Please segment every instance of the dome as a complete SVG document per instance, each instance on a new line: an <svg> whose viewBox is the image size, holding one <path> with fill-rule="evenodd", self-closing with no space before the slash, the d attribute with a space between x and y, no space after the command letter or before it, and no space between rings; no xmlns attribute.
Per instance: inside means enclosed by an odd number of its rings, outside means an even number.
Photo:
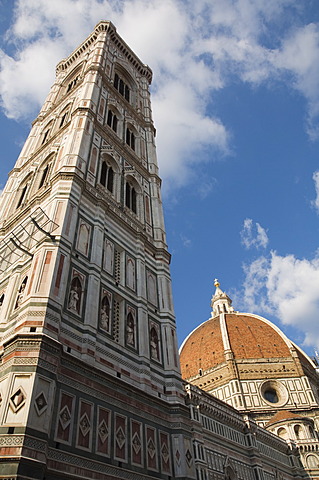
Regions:
<svg viewBox="0 0 319 480"><path fill-rule="evenodd" d="M260 316L253 314L236 312L232 306L232 302L226 293L221 290L219 282L215 280L216 289L211 301L212 311L212 317L194 329L185 340L180 349L180 356L181 370L183 379L190 381L209 391L219 385L225 384L229 379L271 379L287 377L303 374L310 376L314 374L314 366L307 355L287 338L281 330L270 321ZM274 389L267 384L269 390Z"/></svg>
<svg viewBox="0 0 319 480"><path fill-rule="evenodd" d="M198 375L200 370L205 371L213 368L226 361L225 354L229 349L232 353L235 361L251 359L265 359L286 358L291 356L288 339L273 325L267 320L252 314L236 313L222 314L222 319L218 316L210 319L195 329L187 338L183 344L180 351L180 356L182 375L185 379Z"/></svg>

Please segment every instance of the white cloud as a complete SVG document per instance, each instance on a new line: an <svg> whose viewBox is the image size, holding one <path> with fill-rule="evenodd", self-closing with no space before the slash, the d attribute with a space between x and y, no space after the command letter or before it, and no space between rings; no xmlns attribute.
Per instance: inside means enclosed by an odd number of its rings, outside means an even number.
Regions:
<svg viewBox="0 0 319 480"><path fill-rule="evenodd" d="M266 231L257 221L254 225L253 219L246 218L243 223L243 227L240 233L241 237L241 241L245 248L249 249L253 247L257 249L261 248L265 248L268 244L269 239L268 238Z"/></svg>
<svg viewBox="0 0 319 480"><path fill-rule="evenodd" d="M318 26L313 24L295 27L293 15L289 24L286 16L301 4L295 0L234 0L212 1L148 0L56 0L52 3L45 0L16 0L15 5L15 14L13 23L8 33L6 49L0 52L0 94L2 107L8 117L18 119L30 116L40 107L54 79L54 65L74 49L101 19L110 19L116 26L119 33L145 63L149 64L154 71L153 104L155 122L159 133L157 141L161 174L176 187L188 183L199 161L212 161L216 157L229 152L229 135L225 126L216 114L206 113L207 104L212 102L213 92L221 89L234 78L256 85L269 81L283 81L303 94L308 103L308 131L311 136L315 137L317 126L316 120L319 110L319 87L318 83L319 55ZM273 26L277 27L278 38L269 36ZM279 35L281 25L285 27Z"/></svg>
<svg viewBox="0 0 319 480"><path fill-rule="evenodd" d="M275 315L285 324L298 328L304 335L304 344L319 348L319 330L318 326L319 310L319 252L312 260L298 259L293 255L281 256L272 251L269 257L262 256L244 267L245 275L243 305L246 310Z"/></svg>
<svg viewBox="0 0 319 480"><path fill-rule="evenodd" d="M316 196L315 200L312 201L312 205L316 208L318 215L319 213L319 171L314 172L312 179L313 178L315 184Z"/></svg>
<svg viewBox="0 0 319 480"><path fill-rule="evenodd" d="M182 243L184 247L189 248L192 246L192 242L191 239L187 238L185 235L181 234L180 236Z"/></svg>

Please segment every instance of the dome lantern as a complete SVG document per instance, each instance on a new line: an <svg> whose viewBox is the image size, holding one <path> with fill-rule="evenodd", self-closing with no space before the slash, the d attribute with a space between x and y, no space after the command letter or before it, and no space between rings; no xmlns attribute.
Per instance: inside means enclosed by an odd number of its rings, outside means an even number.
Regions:
<svg viewBox="0 0 319 480"><path fill-rule="evenodd" d="M232 306L232 301L228 295L220 289L220 284L216 278L214 281L214 285L216 288L214 295L212 297L211 301L212 313L211 311L212 317L214 317L222 313L232 313L234 312L234 308Z"/></svg>

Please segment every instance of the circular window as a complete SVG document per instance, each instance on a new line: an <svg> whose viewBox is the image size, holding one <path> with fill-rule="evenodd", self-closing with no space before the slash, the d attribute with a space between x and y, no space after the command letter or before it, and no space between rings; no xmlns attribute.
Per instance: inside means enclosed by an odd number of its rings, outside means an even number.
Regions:
<svg viewBox="0 0 319 480"><path fill-rule="evenodd" d="M288 400L288 393L286 387L281 383L275 380L267 380L261 385L260 390L261 395L266 403L270 405L283 406Z"/></svg>

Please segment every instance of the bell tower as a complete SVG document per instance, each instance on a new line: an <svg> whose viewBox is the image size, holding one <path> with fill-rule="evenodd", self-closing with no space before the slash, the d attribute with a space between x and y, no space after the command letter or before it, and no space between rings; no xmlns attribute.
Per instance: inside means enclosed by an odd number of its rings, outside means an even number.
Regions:
<svg viewBox="0 0 319 480"><path fill-rule="evenodd" d="M89 37L66 59L57 64L55 81L6 184L0 203L0 329L1 361L0 394L1 478L41 479L66 478L146 478L193 477L191 435L182 431L181 418L186 415L180 378L169 268L170 256L167 250L155 145L149 88L153 75L124 42L110 22L100 22Z"/></svg>

